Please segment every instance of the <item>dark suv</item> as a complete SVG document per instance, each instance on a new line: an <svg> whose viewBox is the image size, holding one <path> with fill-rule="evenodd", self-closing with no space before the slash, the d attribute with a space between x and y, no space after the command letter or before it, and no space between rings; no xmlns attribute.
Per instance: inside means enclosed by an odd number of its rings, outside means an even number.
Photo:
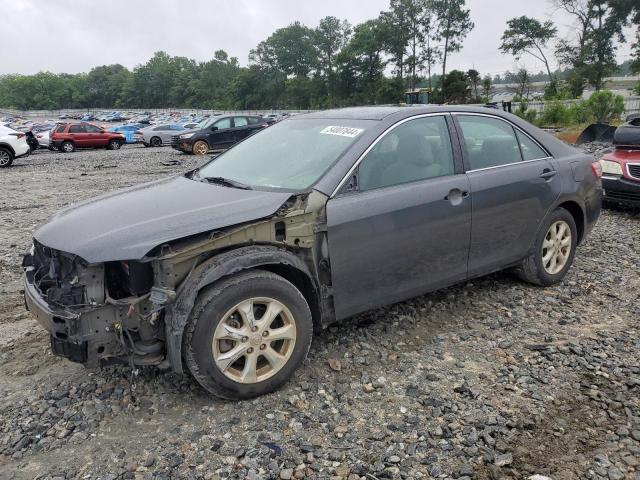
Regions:
<svg viewBox="0 0 640 480"><path fill-rule="evenodd" d="M236 115L232 116L217 116L206 119L195 129L172 136L172 147L183 152L199 155L205 155L211 150L226 150L238 142L269 125L268 121L258 116Z"/></svg>
<svg viewBox="0 0 640 480"><path fill-rule="evenodd" d="M114 132L110 132L92 124L91 123L61 123L51 131L51 145L60 150L68 153L72 152L77 148L107 148L111 150L117 150L126 142L125 138L122 134Z"/></svg>

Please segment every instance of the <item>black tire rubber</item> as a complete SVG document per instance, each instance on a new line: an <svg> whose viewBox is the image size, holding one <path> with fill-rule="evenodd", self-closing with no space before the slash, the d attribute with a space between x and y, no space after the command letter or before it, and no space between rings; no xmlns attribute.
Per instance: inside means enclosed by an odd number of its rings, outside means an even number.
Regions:
<svg viewBox="0 0 640 480"><path fill-rule="evenodd" d="M71 153L75 151L75 147L74 143L69 141L66 141L62 143L60 147L60 151L64 153ZM69 150L65 150L65 145L71 145L72 148Z"/></svg>
<svg viewBox="0 0 640 480"><path fill-rule="evenodd" d="M150 145L153 147L158 147L162 146L162 139L159 137L155 136L150 139Z"/></svg>
<svg viewBox="0 0 640 480"><path fill-rule="evenodd" d="M310 309L303 295L295 286L279 275L264 270L250 270L225 278L202 290L199 294L184 332L183 339L183 356L190 373L203 388L214 395L228 400L253 398L274 391L284 383L303 362L307 355L310 347L313 333L313 323ZM292 355L286 365L273 376L261 382L253 384L241 384L226 377L215 364L212 351L213 336L222 314L244 299L259 296L274 298L287 306L291 312L296 322L296 341Z"/></svg>
<svg viewBox="0 0 640 480"><path fill-rule="evenodd" d="M516 274L523 280L534 285L545 286L551 286L561 282L572 265L576 251L578 235L575 221L571 213L563 208L558 208L549 215L541 227L539 231L532 251L515 270ZM571 230L572 243L568 261L564 268L556 274L549 274L545 269L542 260L542 244L547 233L552 224L560 220L565 221L569 226Z"/></svg>
<svg viewBox="0 0 640 480"><path fill-rule="evenodd" d="M108 145L107 148L110 150L119 150L122 146L122 142L121 142L117 140L111 140Z"/></svg>
<svg viewBox="0 0 640 480"><path fill-rule="evenodd" d="M12 151L7 148L1 147L0 146L0 150L4 155L4 153L8 154L8 161L4 165L0 165L0 168L6 168L11 166L14 160L14 156Z"/></svg>

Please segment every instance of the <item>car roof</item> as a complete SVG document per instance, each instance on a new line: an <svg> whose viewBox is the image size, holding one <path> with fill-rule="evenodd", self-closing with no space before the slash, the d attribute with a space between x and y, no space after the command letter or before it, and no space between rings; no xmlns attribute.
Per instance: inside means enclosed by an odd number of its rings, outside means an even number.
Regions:
<svg viewBox="0 0 640 480"><path fill-rule="evenodd" d="M292 119L342 119L365 120L376 120L380 121L392 115L399 117L407 117L421 114L455 112L486 113L502 116L500 110L492 108L478 106L474 107L467 106L451 105L438 106L434 105L422 105L418 106L408 105L386 105L380 106L353 107L321 111L302 115L297 115Z"/></svg>

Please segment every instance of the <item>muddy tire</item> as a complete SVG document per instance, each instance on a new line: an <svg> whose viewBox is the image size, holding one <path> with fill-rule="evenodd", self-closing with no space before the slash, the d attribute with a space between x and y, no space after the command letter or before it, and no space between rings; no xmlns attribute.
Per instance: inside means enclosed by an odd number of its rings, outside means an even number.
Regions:
<svg viewBox="0 0 640 480"><path fill-rule="evenodd" d="M578 237L575 221L571 213L561 207L549 215L544 224L540 229L532 251L529 255L516 270L517 275L524 281L541 286L551 286L561 282L570 268L574 260Z"/></svg>
<svg viewBox="0 0 640 480"><path fill-rule="evenodd" d="M69 141L66 141L62 143L60 147L60 151L67 153L71 153L75 151L75 147L74 143Z"/></svg>
<svg viewBox="0 0 640 480"><path fill-rule="evenodd" d="M153 147L161 147L162 145L162 139L159 137L155 136L150 139L150 145Z"/></svg>
<svg viewBox="0 0 640 480"><path fill-rule="evenodd" d="M183 352L185 362L190 372L202 387L212 394L227 399L246 399L272 392L283 384L303 362L307 355L311 343L313 327L310 309L302 293L293 285L281 276L263 270L251 270L225 278L200 292L183 336Z"/></svg>
<svg viewBox="0 0 640 480"><path fill-rule="evenodd" d="M11 166L14 160L14 156L11 150L8 149L3 147L0 147L0 168L5 168Z"/></svg>
<svg viewBox="0 0 640 480"><path fill-rule="evenodd" d="M194 143L192 152L196 155L206 155L209 151L209 146L206 141L201 140L199 140Z"/></svg>
<svg viewBox="0 0 640 480"><path fill-rule="evenodd" d="M114 140L110 140L108 144L107 149L112 150L119 150L122 146L122 142L116 139L112 139Z"/></svg>

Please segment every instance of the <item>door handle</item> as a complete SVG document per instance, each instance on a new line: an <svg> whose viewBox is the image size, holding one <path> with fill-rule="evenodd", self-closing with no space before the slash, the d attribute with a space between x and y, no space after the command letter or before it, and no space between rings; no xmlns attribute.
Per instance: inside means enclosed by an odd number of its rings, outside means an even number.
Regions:
<svg viewBox="0 0 640 480"><path fill-rule="evenodd" d="M469 196L469 191L463 191L459 189L455 188L455 189L450 190L448 194L444 198L445 201L449 201L453 205L458 205L462 203L463 199Z"/></svg>
<svg viewBox="0 0 640 480"><path fill-rule="evenodd" d="M557 173L555 170L548 169L544 169L542 173L540 174L540 178L542 178L546 180L548 180L554 177Z"/></svg>

